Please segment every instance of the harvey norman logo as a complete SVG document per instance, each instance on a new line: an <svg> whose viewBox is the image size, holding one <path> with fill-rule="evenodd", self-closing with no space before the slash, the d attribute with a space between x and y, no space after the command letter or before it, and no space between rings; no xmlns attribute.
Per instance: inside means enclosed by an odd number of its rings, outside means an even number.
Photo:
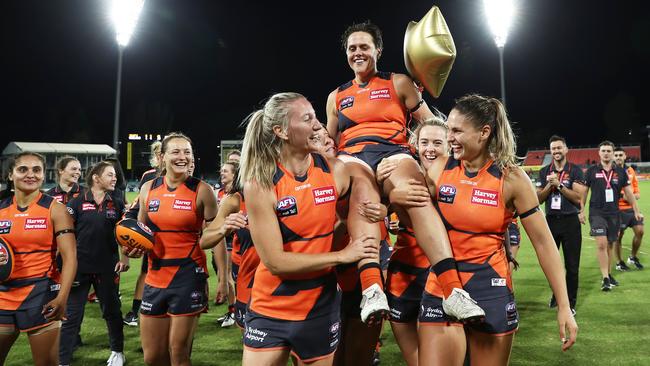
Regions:
<svg viewBox="0 0 650 366"><path fill-rule="evenodd" d="M498 206L498 192L493 190L489 190L477 188L473 188L472 192L471 203L474 204L496 207Z"/></svg>
<svg viewBox="0 0 650 366"><path fill-rule="evenodd" d="M24 228L26 230L34 230L47 229L48 225L47 224L47 219L45 218L26 218Z"/></svg>
<svg viewBox="0 0 650 366"><path fill-rule="evenodd" d="M175 199L172 208L178 210L191 211L192 209L192 202L191 200L187 200Z"/></svg>
<svg viewBox="0 0 650 366"><path fill-rule="evenodd" d="M336 199L335 191L333 186L326 187L318 188L312 190L313 195L314 199L314 203L317 205L323 204L335 201Z"/></svg>
<svg viewBox="0 0 650 366"><path fill-rule="evenodd" d="M385 89L372 90L370 93L369 99L371 100L382 99L390 99L391 97L390 92L388 88L383 88Z"/></svg>

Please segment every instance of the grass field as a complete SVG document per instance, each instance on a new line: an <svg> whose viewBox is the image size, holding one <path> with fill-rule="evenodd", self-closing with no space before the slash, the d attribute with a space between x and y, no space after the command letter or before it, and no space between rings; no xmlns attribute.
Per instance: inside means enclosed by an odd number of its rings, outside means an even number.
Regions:
<svg viewBox="0 0 650 366"><path fill-rule="evenodd" d="M650 254L650 249L645 238L642 248L641 261L648 266L647 270L613 274L622 285L609 293L600 292L600 276L596 255L595 243L588 235L588 226L583 226L583 241L580 274L580 287L577 308L577 319L580 329L577 344L569 352L561 353L556 321L556 310L546 307L551 294L528 238L524 235L518 257L521 267L514 275L515 291L521 320L520 329L516 336L511 359L511 365L650 365ZM200 318L200 325L195 338L192 359L193 365L240 365L242 347L240 333L237 328L223 329L215 323L216 318L226 311L224 306L212 307L209 313ZM73 365L104 365L110 353L106 327L100 313L98 304L87 304L85 319L82 329L83 346L75 353ZM125 327L125 352L129 366L143 365L138 328ZM382 365L404 365L389 326L386 326L383 334L384 344L381 354ZM31 355L26 337L21 335L8 357L5 365L18 366L31 364ZM132 270L123 275L121 284L124 314L130 309L133 289L140 261L133 261ZM650 216L650 202L647 198L640 201L642 211ZM627 232L624 241L624 255L628 255L631 239L631 232ZM640 182L641 192L650 192L650 182ZM214 288L215 277L211 276L211 288Z"/></svg>

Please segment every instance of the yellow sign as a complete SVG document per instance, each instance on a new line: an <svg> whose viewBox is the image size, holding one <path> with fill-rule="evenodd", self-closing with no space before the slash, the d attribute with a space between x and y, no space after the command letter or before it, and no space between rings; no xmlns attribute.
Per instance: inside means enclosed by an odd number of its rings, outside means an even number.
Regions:
<svg viewBox="0 0 650 366"><path fill-rule="evenodd" d="M132 168L132 142L127 142L127 165L126 169L129 170L133 169Z"/></svg>

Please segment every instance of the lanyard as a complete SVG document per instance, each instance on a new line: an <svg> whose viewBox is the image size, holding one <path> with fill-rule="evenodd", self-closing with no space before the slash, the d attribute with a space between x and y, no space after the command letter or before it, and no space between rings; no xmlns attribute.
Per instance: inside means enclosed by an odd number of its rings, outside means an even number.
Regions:
<svg viewBox="0 0 650 366"><path fill-rule="evenodd" d="M614 172L614 169L610 170L609 175L606 173L604 169L601 169L602 175L603 173L603 178L606 182L606 189L611 189L612 187L610 183Z"/></svg>

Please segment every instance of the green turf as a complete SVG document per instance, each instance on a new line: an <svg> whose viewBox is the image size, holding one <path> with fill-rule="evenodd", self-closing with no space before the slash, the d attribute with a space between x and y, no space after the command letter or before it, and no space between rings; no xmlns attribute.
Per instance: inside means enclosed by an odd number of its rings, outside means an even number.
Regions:
<svg viewBox="0 0 650 366"><path fill-rule="evenodd" d="M622 285L609 293L601 293L600 288L600 276L596 257L595 242L588 237L588 226L583 226L583 247L580 274L580 288L577 309L577 320L580 327L578 341L572 350L562 353L557 329L555 311L547 307L550 291L536 259L533 249L525 234L518 257L521 267L514 275L515 289L521 320L520 330L516 335L511 360L511 365L650 365L650 269L614 274ZM236 328L223 329L216 325L215 319L226 311L224 306L212 307L209 313L201 317L198 331L195 338L192 360L194 365L240 365L241 355L240 331ZM88 304L82 331L84 345L75 354L73 365L103 365L110 354L105 323L101 317L98 304ZM125 352L129 365L143 365L137 328L125 327ZM388 325L383 335L384 343L381 353L382 365L404 365ZM6 365L19 366L31 364L31 355L26 337L22 335L17 341L7 359ZM131 304L132 292L140 261L132 261L133 269L122 276L123 312L127 312ZM640 259L650 266L650 249L644 242ZM631 240L631 232L627 232L624 241L624 256L628 253ZM643 211L650 215L650 200L642 199L640 203ZM650 182L640 182L641 192L650 192ZM214 289L214 276L211 276L211 288Z"/></svg>

